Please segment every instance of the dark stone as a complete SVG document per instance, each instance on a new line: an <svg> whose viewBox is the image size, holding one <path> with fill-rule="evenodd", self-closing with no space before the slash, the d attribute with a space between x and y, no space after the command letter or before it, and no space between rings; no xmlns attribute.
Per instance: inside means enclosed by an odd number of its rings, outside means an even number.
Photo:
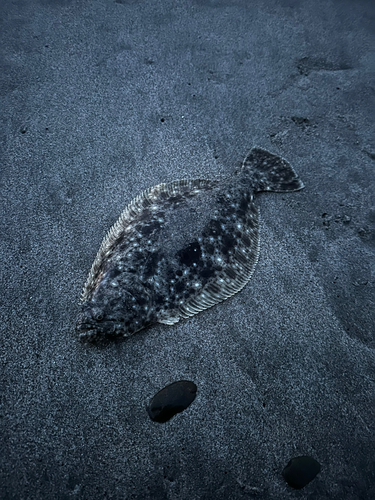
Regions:
<svg viewBox="0 0 375 500"><path fill-rule="evenodd" d="M291 119L295 124L304 128L310 124L310 120L306 118L303 117L293 116L292 115Z"/></svg>
<svg viewBox="0 0 375 500"><path fill-rule="evenodd" d="M196 396L197 387L193 382L182 380L173 383L165 387L156 394L151 400L147 408L147 411L151 419L156 422L164 423L171 419L174 415L183 411L193 402Z"/></svg>
<svg viewBox="0 0 375 500"><path fill-rule="evenodd" d="M296 489L301 489L314 479L321 469L320 464L316 460L311 457L307 456L301 456L299 457L292 458L284 469L282 474L288 485Z"/></svg>

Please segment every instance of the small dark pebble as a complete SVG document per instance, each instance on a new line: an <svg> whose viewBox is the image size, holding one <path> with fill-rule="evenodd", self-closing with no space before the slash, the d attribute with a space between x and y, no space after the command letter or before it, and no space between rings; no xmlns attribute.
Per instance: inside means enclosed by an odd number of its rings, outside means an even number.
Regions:
<svg viewBox="0 0 375 500"><path fill-rule="evenodd" d="M308 126L310 124L310 120L306 118L303 117L293 116L292 115L291 119L296 125L304 127Z"/></svg>
<svg viewBox="0 0 375 500"><path fill-rule="evenodd" d="M193 402L196 396L197 387L193 382L182 380L173 383L165 387L161 390L151 399L147 409L148 414L153 421L161 423L164 423L171 419L174 415L183 411Z"/></svg>
<svg viewBox="0 0 375 500"><path fill-rule="evenodd" d="M301 489L314 479L321 469L320 464L316 460L311 457L307 456L301 456L299 457L292 458L284 469L282 474L288 485L296 489Z"/></svg>

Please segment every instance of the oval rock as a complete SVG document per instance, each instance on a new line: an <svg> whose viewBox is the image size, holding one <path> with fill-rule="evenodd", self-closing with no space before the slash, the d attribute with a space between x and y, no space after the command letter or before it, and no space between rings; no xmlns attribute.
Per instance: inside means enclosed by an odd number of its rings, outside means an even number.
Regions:
<svg viewBox="0 0 375 500"><path fill-rule="evenodd" d="M291 459L283 470L282 474L288 485L296 489L301 489L314 479L321 469L320 464L316 460L311 457L307 456L299 456Z"/></svg>
<svg viewBox="0 0 375 500"><path fill-rule="evenodd" d="M156 422L164 423L171 419L174 415L183 411L193 402L196 396L197 386L191 381L182 380L171 383L158 392L150 401L149 405L147 407L147 411L151 419Z"/></svg>

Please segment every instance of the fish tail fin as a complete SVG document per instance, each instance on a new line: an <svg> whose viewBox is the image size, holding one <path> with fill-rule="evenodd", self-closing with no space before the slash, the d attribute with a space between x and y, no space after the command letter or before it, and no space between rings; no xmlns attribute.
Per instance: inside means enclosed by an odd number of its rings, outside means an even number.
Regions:
<svg viewBox="0 0 375 500"><path fill-rule="evenodd" d="M304 185L294 170L286 160L263 149L259 148L253 148L244 160L242 170L242 176L249 180L254 192L268 191L281 192L291 192L303 189Z"/></svg>

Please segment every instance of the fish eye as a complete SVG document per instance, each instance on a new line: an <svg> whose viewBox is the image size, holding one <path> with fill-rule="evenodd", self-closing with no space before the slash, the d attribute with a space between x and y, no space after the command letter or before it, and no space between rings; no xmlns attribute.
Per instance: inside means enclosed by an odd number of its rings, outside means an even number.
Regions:
<svg viewBox="0 0 375 500"><path fill-rule="evenodd" d="M95 312L94 319L98 321L102 321L103 320L103 316L102 312L97 312L96 314Z"/></svg>

